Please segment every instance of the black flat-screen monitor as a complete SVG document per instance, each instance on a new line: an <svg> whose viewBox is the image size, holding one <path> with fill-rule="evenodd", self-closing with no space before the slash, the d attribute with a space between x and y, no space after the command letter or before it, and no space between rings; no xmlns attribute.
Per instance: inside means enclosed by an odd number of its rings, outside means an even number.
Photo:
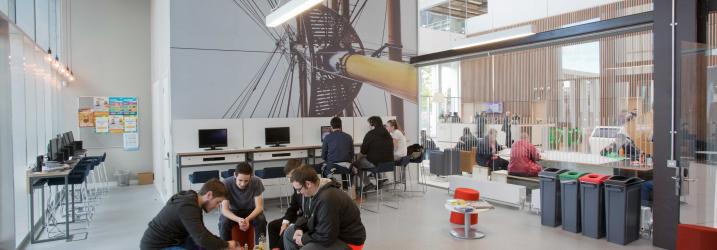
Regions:
<svg viewBox="0 0 717 250"><path fill-rule="evenodd" d="M211 150L216 150L217 147L224 147L228 146L227 139L228 135L226 127L223 129L202 129L198 130L199 148L208 148Z"/></svg>
<svg viewBox="0 0 717 250"><path fill-rule="evenodd" d="M61 157L58 157L58 153L62 152L61 151L61 144L59 139L55 138L49 141L49 152L48 159L51 161L62 161Z"/></svg>
<svg viewBox="0 0 717 250"><path fill-rule="evenodd" d="M72 131L68 131L67 133L71 143L74 143L75 140L74 139L73 132Z"/></svg>
<svg viewBox="0 0 717 250"><path fill-rule="evenodd" d="M331 126L321 126L321 139L322 143L324 139L330 132L331 134Z"/></svg>
<svg viewBox="0 0 717 250"><path fill-rule="evenodd" d="M269 128L265 128L265 144L268 145L279 146L282 144L286 144L290 143L290 128L288 127L273 127Z"/></svg>
<svg viewBox="0 0 717 250"><path fill-rule="evenodd" d="M63 147L66 146L70 146L73 142L70 138L70 132L66 132L62 134L62 141Z"/></svg>

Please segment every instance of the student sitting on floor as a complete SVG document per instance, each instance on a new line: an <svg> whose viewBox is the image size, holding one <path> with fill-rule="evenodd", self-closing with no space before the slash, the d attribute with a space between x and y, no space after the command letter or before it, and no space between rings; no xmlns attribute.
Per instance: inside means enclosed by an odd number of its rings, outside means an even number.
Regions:
<svg viewBox="0 0 717 250"><path fill-rule="evenodd" d="M192 190L182 191L172 196L167 202L158 215L149 222L148 227L144 233L140 243L140 249L146 250L153 249L195 249L199 247L206 249L238 249L236 242L232 241L225 241L214 235L204 226L202 211L208 213L217 208L227 195L226 187L217 179L211 179L202 186L198 193Z"/></svg>
<svg viewBox="0 0 717 250"><path fill-rule="evenodd" d="M306 250L319 249L349 249L348 244L355 245L363 245L366 239L366 231L361 221L359 208L347 194L339 189L339 184L333 181L325 182L320 181L314 169L307 164L294 170L291 174L291 182L294 189L308 199L303 208L303 216L299 217L296 223L285 230L283 238L285 249L302 249Z"/></svg>
<svg viewBox="0 0 717 250"><path fill-rule="evenodd" d="M247 162L242 162L237 165L233 177L226 178L224 181L227 191L227 198L222 204L221 215L219 219L219 229L221 238L225 240L231 240L232 225L238 224L240 230L247 231L250 224L254 226L255 238L255 242L258 242L259 237L266 229L266 220L263 213L263 199L262 194L265 189L260 178L253 175L252 167Z"/></svg>
<svg viewBox="0 0 717 250"><path fill-rule="evenodd" d="M522 131L520 140L514 142L511 149L511 153L510 162L508 166L508 170L510 175L529 177L536 177L543 168L536 162L540 160L540 155L538 151L530 141L531 136L529 131Z"/></svg>
<svg viewBox="0 0 717 250"><path fill-rule="evenodd" d="M290 203L283 217L272 221L268 225L268 234L269 244L272 249L284 249L282 237L283 234L290 224L296 222L297 217L303 215L302 205L304 204L303 196L294 190L290 198ZM302 165L301 160L297 159L291 159L285 164L284 172L289 180L290 178L291 172Z"/></svg>

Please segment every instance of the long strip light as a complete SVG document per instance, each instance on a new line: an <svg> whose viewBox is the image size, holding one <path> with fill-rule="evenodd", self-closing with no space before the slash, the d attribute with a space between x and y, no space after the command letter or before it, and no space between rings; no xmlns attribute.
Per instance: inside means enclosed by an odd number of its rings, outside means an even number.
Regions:
<svg viewBox="0 0 717 250"><path fill-rule="evenodd" d="M467 38L460 41L461 43L451 49L457 50L481 45L503 41L529 36L534 34L532 25L526 25L513 28L490 33L474 37Z"/></svg>
<svg viewBox="0 0 717 250"><path fill-rule="evenodd" d="M300 14L318 4L324 1L322 0L291 0L286 3L266 16L266 25L269 27L276 27Z"/></svg>

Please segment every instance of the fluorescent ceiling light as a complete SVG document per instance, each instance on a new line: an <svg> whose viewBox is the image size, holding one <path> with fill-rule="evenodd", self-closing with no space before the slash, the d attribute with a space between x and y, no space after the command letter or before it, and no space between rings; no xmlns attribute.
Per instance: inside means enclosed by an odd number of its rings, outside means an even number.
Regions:
<svg viewBox="0 0 717 250"><path fill-rule="evenodd" d="M466 48L481 45L492 43L524 37L529 36L534 34L532 25L526 25L517 27L485 34L460 40L460 44L454 47L454 50Z"/></svg>
<svg viewBox="0 0 717 250"><path fill-rule="evenodd" d="M291 0L286 3L266 16L266 25L269 27L276 27L300 14L318 4L324 1L322 0Z"/></svg>

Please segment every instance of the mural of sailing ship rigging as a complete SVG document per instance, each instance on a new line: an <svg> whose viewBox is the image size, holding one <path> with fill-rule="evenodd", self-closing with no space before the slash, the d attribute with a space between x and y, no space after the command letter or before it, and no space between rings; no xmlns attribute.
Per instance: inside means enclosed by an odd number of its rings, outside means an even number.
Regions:
<svg viewBox="0 0 717 250"><path fill-rule="evenodd" d="M279 0L232 0L237 7L254 22L264 35L270 37L275 46L252 77L228 105L223 115L224 119L255 117L291 117L366 116L377 115L375 110L365 110L357 95L368 85L385 91L385 98L370 97L370 102L385 102L386 114L397 116L402 122L405 102L417 103L417 78L415 68L405 62L411 54L403 48L401 29L401 0L385 0L385 13L366 15L367 0L329 0L276 28L265 27L265 16L281 4ZM365 18L374 18L379 16L384 19L383 27L372 27L374 32L381 32L381 44L373 43L369 45L363 42L355 27ZM256 112L259 107L268 107L268 114ZM269 85L277 85L269 91ZM372 0L370 4L383 1Z"/></svg>

